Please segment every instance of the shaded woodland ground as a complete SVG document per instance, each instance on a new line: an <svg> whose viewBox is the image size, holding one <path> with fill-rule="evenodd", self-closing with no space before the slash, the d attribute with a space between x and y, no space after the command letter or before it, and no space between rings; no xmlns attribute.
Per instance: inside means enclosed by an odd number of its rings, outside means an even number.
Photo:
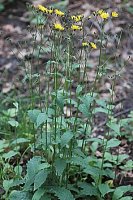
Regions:
<svg viewBox="0 0 133 200"><path fill-rule="evenodd" d="M89 16L93 12L100 9L116 9L120 16L113 21L108 21L104 27L104 29L107 33L116 35L118 36L110 40L108 53L111 57L112 61L110 64L110 68L112 68L99 84L98 89L102 98L106 98L110 95L108 90L110 87L112 78L113 78L115 69L119 69L119 66L124 66L117 79L117 83L115 87L115 96L114 103L115 107L114 112L114 116L119 119L123 119L131 115L133 119L133 34L132 30L133 26L132 22L133 20L133 9L131 1L117 0L112 1L106 0L107 1L77 0L78 1L70 0L67 5L67 1L62 5L72 13L81 13L85 16ZM30 42L31 35L27 29L27 27L32 22L34 25L35 21L31 17L29 12L26 7L26 1L15 1L11 2L5 3L5 8L0 15L0 27L1 31L0 42L0 99L1 103L0 108L0 139L4 139L13 138L10 134L12 130L11 128L5 126L5 122L3 118L3 113L8 109L12 107L13 100L19 101L20 98L26 97L29 95L25 85L22 81L24 77L24 70L20 65L21 59L30 59L30 55L29 51L31 43ZM121 144L119 148L119 153L126 154L130 157L127 159L133 159L133 121L127 128L121 139ZM95 123L94 136L103 137L104 127L106 123L106 119L105 115L100 113L95 116ZM93 66L97 66L97 58L99 54L99 50L97 50L92 52L89 60L90 66L89 78L88 83L93 82L95 75L95 70ZM124 185L133 184L133 175L131 171L124 174L118 169L118 177L116 181L118 185ZM39 4L49 6L61 2L40 0L38 1L30 1L30 3ZM93 25L91 33L99 34L99 28L97 23L90 20L86 26L88 29L92 22ZM113 44L117 41L119 36L121 37L119 47L114 54ZM48 61L49 57L48 53L41 58L43 63ZM17 43L26 40L26 44L21 47ZM0 194L4 193L1 181L0 182ZM117 56L118 59L117 66L112 65ZM45 86L45 78L42 82L42 93ZM97 156L100 156L100 150L97 150ZM112 154L118 151L114 148ZM23 163L25 163L27 159L25 156ZM12 163L16 162L12 158ZM28 43L28 51L26 50ZM43 70L40 66L40 71ZM78 45L77 48L81 48Z"/></svg>

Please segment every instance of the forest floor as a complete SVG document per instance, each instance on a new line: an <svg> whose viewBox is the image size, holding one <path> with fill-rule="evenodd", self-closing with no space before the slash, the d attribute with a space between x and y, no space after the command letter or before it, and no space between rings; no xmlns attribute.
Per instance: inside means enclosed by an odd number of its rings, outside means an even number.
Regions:
<svg viewBox="0 0 133 200"><path fill-rule="evenodd" d="M133 8L130 1L115 0L113 1L95 1L87 0L79 1L70 0L67 6L71 13L82 13L86 16L95 11L101 9L116 9L120 13L119 18L115 19L113 23L109 22L104 26L105 31L111 33L119 35L122 33L119 49L117 51L117 56L120 57L120 62L124 67L118 79L115 88L116 95L115 100L115 108L114 115L119 118L126 118L133 109L133 45L132 22ZM1 28L0 43L0 97L2 101L11 97L15 94L17 96L26 96L27 92L21 81L19 81L23 79L24 70L19 66L19 61L27 56L27 52L26 47L21 49L17 43L23 40L28 41L31 36L27 29L27 26L30 25L30 19L28 10L27 10L25 1L14 1L6 5L5 10L1 13L0 20L0 30ZM120 148L120 153L125 153L129 155L132 160L133 156L133 143L131 139L132 138L133 130L130 130L130 134L129 139L123 137L122 144ZM99 86L99 89L101 97L109 97L108 89L110 86L110 78L105 77ZM105 124L105 117L101 115L96 117L96 129L95 134L100 133L102 136L102 131ZM119 180L123 185L132 184L133 175L128 173L121 177L121 175ZM98 55L98 50L91 54L90 62L92 66L96 64L96 60ZM40 3L47 6L51 5L54 1L45 1L34 1L34 4ZM90 73L89 81L92 82L96 72L92 69ZM97 31L97 25L95 25L92 31ZM18 50L19 47L21 50L21 54ZM10 104L5 104L10 107ZM109 52L110 55L113 52ZM110 73L109 76L113 76ZM116 66L111 66L114 68ZM0 135L1 139L3 137Z"/></svg>

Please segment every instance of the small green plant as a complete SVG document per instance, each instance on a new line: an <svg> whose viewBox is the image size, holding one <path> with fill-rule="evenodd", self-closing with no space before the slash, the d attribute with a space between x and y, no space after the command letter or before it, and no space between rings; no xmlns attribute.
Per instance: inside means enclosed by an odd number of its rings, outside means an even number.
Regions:
<svg viewBox="0 0 133 200"><path fill-rule="evenodd" d="M22 63L26 73L22 84L26 84L30 95L25 117L19 119L19 103L13 103L14 107L10 110L12 114L8 120L8 124L13 128L15 135L14 141L10 144L10 148L7 152L8 143L1 139L1 176L5 193L2 199L17 200L25 199L28 200L54 200L58 199L63 200L95 199L100 200L108 199L117 200L131 200L132 197L126 193L131 191L131 186L119 186L115 184L118 169L131 171L132 167L132 160L127 160L128 155L120 153L114 150L121 145L122 128L124 125L124 119L122 123L113 116L113 111L114 107L113 103L116 81L119 71L114 72L108 99L101 99L98 89L98 86L103 76L107 75L109 60L106 54L108 39L103 27L107 20L118 17L118 13L114 11L110 14L104 10L100 10L86 18L82 15L73 15L67 14L57 9L43 7L41 4L37 8L29 6L37 23L34 28L32 44L33 45L32 58ZM104 113L107 119L103 137L94 137L95 123L94 119L97 113ZM89 81L89 74L91 70L89 63L89 58L94 50L99 50L99 57L95 71L96 75L93 81ZM98 35L92 35L86 30L85 23L92 18L98 21L100 32ZM29 134L23 134L22 138L18 137L18 130L22 130L23 119L29 128ZM41 59L44 55L49 56L49 60L43 64ZM26 171L24 168L23 160L27 154L26 161ZM10 177L6 175L8 169L10 169ZM16 164L11 162L15 156ZM41 65L43 69L42 73L39 73ZM41 84L45 82L43 86L46 89L42 89ZM111 154L113 149L116 154ZM101 154L97 156L99 150ZM39 40L36 39L38 34ZM132 121L128 120L129 124ZM22 149L25 149L21 154Z"/></svg>

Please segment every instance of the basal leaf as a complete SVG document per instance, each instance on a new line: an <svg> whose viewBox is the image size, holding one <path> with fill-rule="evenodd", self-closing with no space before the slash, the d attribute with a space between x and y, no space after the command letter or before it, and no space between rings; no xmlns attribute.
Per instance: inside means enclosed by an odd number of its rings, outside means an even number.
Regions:
<svg viewBox="0 0 133 200"><path fill-rule="evenodd" d="M32 198L32 200L40 200L42 196L43 196L45 192L44 188L39 188L34 194Z"/></svg>
<svg viewBox="0 0 133 200"><path fill-rule="evenodd" d="M71 192L67 189L63 187L54 187L56 188L52 189L55 194L55 197L56 195L59 199L60 200L75 200Z"/></svg>
<svg viewBox="0 0 133 200"><path fill-rule="evenodd" d="M34 185L34 190L39 189L37 188L41 187L41 185L45 182L48 175L48 171L44 170L40 170L42 171L39 171L37 175L35 176Z"/></svg>
<svg viewBox="0 0 133 200"><path fill-rule="evenodd" d="M104 194L106 194L113 191L114 190L110 188L108 184L104 183L106 184L100 184L99 186L99 190L103 197L106 195Z"/></svg>
<svg viewBox="0 0 133 200"><path fill-rule="evenodd" d="M79 182L78 185L81 189L82 187L82 190L81 190L79 195L80 197L85 196L97 196L98 192L96 188L96 187L93 186L93 185L83 182Z"/></svg>
<svg viewBox="0 0 133 200"><path fill-rule="evenodd" d="M59 176L61 176L64 170L65 169L67 164L65 159L61 158L57 158L59 159L56 159L55 163L55 167L57 172Z"/></svg>
<svg viewBox="0 0 133 200"><path fill-rule="evenodd" d="M116 188L113 194L112 200L117 200L121 198L126 192L130 191L131 187L130 185L128 186L121 186Z"/></svg>

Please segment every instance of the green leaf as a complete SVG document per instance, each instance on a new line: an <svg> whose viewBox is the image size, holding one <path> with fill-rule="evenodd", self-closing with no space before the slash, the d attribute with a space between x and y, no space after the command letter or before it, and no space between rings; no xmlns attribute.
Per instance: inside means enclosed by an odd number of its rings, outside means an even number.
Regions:
<svg viewBox="0 0 133 200"><path fill-rule="evenodd" d="M83 182L79 182L78 185L78 186L83 189L80 191L80 195L79 196L81 197L85 195L86 196L97 196L98 195L98 191L97 191L96 187L95 187L90 184Z"/></svg>
<svg viewBox="0 0 133 200"><path fill-rule="evenodd" d="M91 152L96 152L96 151L98 147L98 142L93 142L90 147L90 149L93 151Z"/></svg>
<svg viewBox="0 0 133 200"><path fill-rule="evenodd" d="M9 120L8 123L13 127L18 127L19 124L16 120L12 119L13 120Z"/></svg>
<svg viewBox="0 0 133 200"><path fill-rule="evenodd" d="M61 148L62 148L68 144L73 137L73 133L69 131L66 131L61 137Z"/></svg>
<svg viewBox="0 0 133 200"><path fill-rule="evenodd" d="M37 124L37 128L41 125L47 121L48 117L46 113L39 113L37 117L36 124Z"/></svg>
<svg viewBox="0 0 133 200"><path fill-rule="evenodd" d="M7 110L7 115L10 117L15 117L17 114L18 110L15 108L11 108Z"/></svg>
<svg viewBox="0 0 133 200"><path fill-rule="evenodd" d="M6 7L2 4L4 3L0 3L0 12L4 10L5 8Z"/></svg>
<svg viewBox="0 0 133 200"><path fill-rule="evenodd" d="M33 123L36 123L37 118L39 114L41 111L36 109L32 110L30 110L28 111L28 115L30 119Z"/></svg>
<svg viewBox="0 0 133 200"><path fill-rule="evenodd" d="M41 171L40 170L36 176L35 175L34 186L34 190L38 189L40 186L41 188L41 186L46 180L48 175L48 171L44 170L46 171L42 170Z"/></svg>
<svg viewBox="0 0 133 200"><path fill-rule="evenodd" d="M84 104L80 104L78 110L79 108L80 113L81 111L85 117L90 117L90 115L89 108Z"/></svg>
<svg viewBox="0 0 133 200"><path fill-rule="evenodd" d="M34 157L31 159L30 160L27 165L27 175L29 179L35 176L39 169L39 165L41 164L41 157L40 156L36 157L38 156Z"/></svg>
<svg viewBox="0 0 133 200"><path fill-rule="evenodd" d="M56 195L59 199L60 200L75 200L71 192L67 189L63 187L56 187L52 189L55 194L55 197Z"/></svg>
<svg viewBox="0 0 133 200"><path fill-rule="evenodd" d="M121 141L117 140L119 139L113 138L115 139L110 139L107 143L107 148L110 148L115 147L120 145Z"/></svg>
<svg viewBox="0 0 133 200"><path fill-rule="evenodd" d="M14 169L15 173L17 176L21 176L22 172L22 167L19 165L17 165Z"/></svg>
<svg viewBox="0 0 133 200"><path fill-rule="evenodd" d="M63 112L63 110L65 101L63 100L65 99L63 93L62 95L62 91L58 91L57 96L57 104L60 108Z"/></svg>
<svg viewBox="0 0 133 200"><path fill-rule="evenodd" d="M132 197L130 196L126 196L119 199L120 200L132 200Z"/></svg>
<svg viewBox="0 0 133 200"><path fill-rule="evenodd" d="M12 144L14 145L15 143L15 145L18 144L30 142L31 141L25 138L18 138L11 143Z"/></svg>
<svg viewBox="0 0 133 200"><path fill-rule="evenodd" d="M40 200L42 196L43 196L45 192L44 188L39 188L34 194L32 198L32 200Z"/></svg>
<svg viewBox="0 0 133 200"><path fill-rule="evenodd" d="M126 8L129 13L132 14L133 14L133 6L130 6Z"/></svg>
<svg viewBox="0 0 133 200"><path fill-rule="evenodd" d="M110 114L111 112L106 108L107 109L100 107L98 107L93 110L94 115L96 113L101 113Z"/></svg>
<svg viewBox="0 0 133 200"><path fill-rule="evenodd" d="M27 165L27 169L26 180L24 187L25 190L26 188L26 190L30 188L30 186L34 183L35 177L39 170L39 166L41 165L41 157L37 156L39 157L35 156L37 157L33 157L32 160L31 158Z"/></svg>
<svg viewBox="0 0 133 200"><path fill-rule="evenodd" d="M19 191L13 190L15 191L12 191L9 197L9 200L31 200L32 199L31 194L27 192Z"/></svg>
<svg viewBox="0 0 133 200"><path fill-rule="evenodd" d="M13 179L9 180L4 180L3 183L3 188L4 188L6 192L6 194L12 185L13 181Z"/></svg>
<svg viewBox="0 0 133 200"><path fill-rule="evenodd" d="M83 171L88 174L93 175L91 176L97 177L101 174L103 174L103 173L99 168L93 167L89 165L87 166L83 166L85 167Z"/></svg>
<svg viewBox="0 0 133 200"><path fill-rule="evenodd" d="M119 154L117 160L118 158L118 164L122 163L121 162L129 157L129 155L125 154Z"/></svg>
<svg viewBox="0 0 133 200"><path fill-rule="evenodd" d="M57 172L59 176L61 176L63 172L66 167L67 164L65 159L61 158L57 158L55 161L55 167Z"/></svg>
<svg viewBox="0 0 133 200"><path fill-rule="evenodd" d="M7 152L9 153L4 153L2 157L6 159L5 160L9 159L18 154L20 153L10 150L12 151Z"/></svg>
<svg viewBox="0 0 133 200"><path fill-rule="evenodd" d="M82 92L83 88L81 85L78 85L76 89L76 94L78 95Z"/></svg>
<svg viewBox="0 0 133 200"><path fill-rule="evenodd" d="M114 122L110 123L107 123L107 126L113 130L116 134L120 135L120 124L117 124Z"/></svg>
<svg viewBox="0 0 133 200"><path fill-rule="evenodd" d="M115 190L111 189L110 189L109 185L105 183L106 184L101 184L97 187L99 187L99 190L102 195L102 197L106 196L104 195Z"/></svg>
<svg viewBox="0 0 133 200"><path fill-rule="evenodd" d="M121 187L117 187L114 192L113 195L112 200L117 200L121 198L126 192L130 191L131 187L132 186L119 186Z"/></svg>

